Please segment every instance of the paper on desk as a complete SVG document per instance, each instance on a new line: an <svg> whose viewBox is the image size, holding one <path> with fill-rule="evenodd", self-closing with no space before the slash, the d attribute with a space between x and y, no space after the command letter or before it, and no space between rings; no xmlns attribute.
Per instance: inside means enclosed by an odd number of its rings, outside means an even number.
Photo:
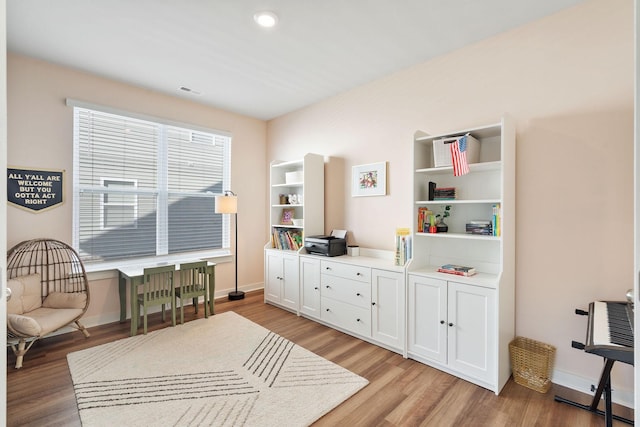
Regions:
<svg viewBox="0 0 640 427"><path fill-rule="evenodd" d="M334 230L331 232L331 236L333 236L339 238L346 238L347 231L345 230Z"/></svg>

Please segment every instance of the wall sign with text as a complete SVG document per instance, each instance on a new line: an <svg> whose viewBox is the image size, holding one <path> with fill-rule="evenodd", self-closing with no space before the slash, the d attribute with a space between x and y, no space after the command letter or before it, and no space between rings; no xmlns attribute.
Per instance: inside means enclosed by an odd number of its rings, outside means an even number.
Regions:
<svg viewBox="0 0 640 427"><path fill-rule="evenodd" d="M38 170L27 169L7 168L7 192L8 202L22 208L28 209L34 211L41 211L55 206L63 202L63 183L64 171Z"/></svg>

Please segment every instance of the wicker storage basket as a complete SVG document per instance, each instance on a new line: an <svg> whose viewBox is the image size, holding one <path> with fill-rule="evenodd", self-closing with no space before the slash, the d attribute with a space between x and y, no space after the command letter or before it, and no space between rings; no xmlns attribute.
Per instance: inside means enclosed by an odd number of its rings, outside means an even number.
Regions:
<svg viewBox="0 0 640 427"><path fill-rule="evenodd" d="M509 348L513 378L516 383L545 394L551 388L551 377L555 355L556 347L523 337L517 337L509 344Z"/></svg>

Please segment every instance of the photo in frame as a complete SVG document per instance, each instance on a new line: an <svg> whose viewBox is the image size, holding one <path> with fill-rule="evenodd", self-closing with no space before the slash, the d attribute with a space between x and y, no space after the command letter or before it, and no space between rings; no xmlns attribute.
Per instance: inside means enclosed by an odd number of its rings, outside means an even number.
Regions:
<svg viewBox="0 0 640 427"><path fill-rule="evenodd" d="M386 195L386 174L387 162L380 162L377 163L353 166L352 169L352 197L367 196L381 196Z"/></svg>
<svg viewBox="0 0 640 427"><path fill-rule="evenodd" d="M293 223L293 219L295 210L292 208L283 208L282 212L281 223L281 224L286 225L292 225Z"/></svg>

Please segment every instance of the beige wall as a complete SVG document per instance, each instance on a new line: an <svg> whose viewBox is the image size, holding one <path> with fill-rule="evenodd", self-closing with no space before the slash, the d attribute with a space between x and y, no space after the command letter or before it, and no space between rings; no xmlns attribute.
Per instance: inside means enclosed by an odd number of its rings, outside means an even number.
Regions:
<svg viewBox="0 0 640 427"><path fill-rule="evenodd" d="M264 121L237 115L184 100L129 86L77 71L9 53L7 66L8 88L8 139L7 160L8 166L41 169L65 170L65 204L41 213L33 213L11 206L7 210L7 247L31 238L50 237L71 243L72 223L72 177L73 123L72 108L65 105L65 100L69 98L128 111L231 132L233 136L232 149L232 189L239 195L238 232L238 282L240 288L262 287L263 277L263 245L266 238L264 217L256 212L262 212L265 188L261 185L267 170L266 149L266 125ZM85 316L87 325L116 320L119 312L117 282L112 274L105 278L91 281L91 304ZM233 263L225 263L217 266L216 294L223 295L235 286Z"/></svg>
<svg viewBox="0 0 640 427"><path fill-rule="evenodd" d="M596 0L411 68L269 122L267 160L297 158L309 151L331 157L326 169L326 232L336 228L349 230L358 245L392 250L395 227L412 226L411 153L413 134L418 130L434 134L499 122L502 113L509 113L517 123L517 239L516 333L557 346L555 381L587 387L599 378L602 359L571 348L571 340L584 341L586 318L575 316L574 309L599 299L624 299L626 290L633 287L633 0ZM350 187L351 166L388 160L388 196L382 197L351 198ZM628 400L633 385L631 366L621 365L614 368L614 386L618 399Z"/></svg>

